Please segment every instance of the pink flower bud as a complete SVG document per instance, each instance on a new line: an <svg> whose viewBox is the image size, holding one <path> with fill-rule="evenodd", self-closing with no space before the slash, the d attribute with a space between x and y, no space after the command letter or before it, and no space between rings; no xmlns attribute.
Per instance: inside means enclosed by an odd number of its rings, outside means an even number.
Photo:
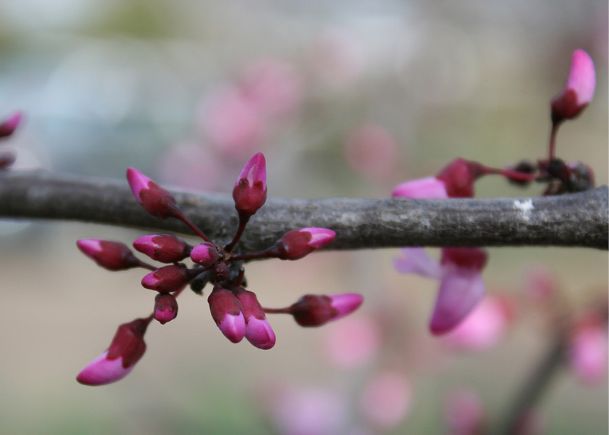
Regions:
<svg viewBox="0 0 609 435"><path fill-rule="evenodd" d="M551 104L552 120L556 123L568 119L576 118L581 112L591 101L594 93L596 84L594 64L591 58L584 50L578 49L573 52L571 60L571 64L567 82L561 94L554 98Z"/></svg>
<svg viewBox="0 0 609 435"><path fill-rule="evenodd" d="M208 302L210 306L212 317L221 331L231 342L236 343L240 342L246 334L246 323L242 311L241 304L235 295L228 290L216 286L208 298Z"/></svg>
<svg viewBox="0 0 609 435"><path fill-rule="evenodd" d="M352 293L344 293L346 294L324 295L306 295L302 297L290 307L290 311L294 318L299 325L307 327L320 326L332 320L336 320L349 314L356 310L363 303L363 298L360 294Z"/></svg>
<svg viewBox="0 0 609 435"><path fill-rule="evenodd" d="M86 255L92 259L100 266L112 271L123 270L139 266L140 262L126 245L120 242L109 241L94 239L82 239L77 241L78 248Z"/></svg>
<svg viewBox="0 0 609 435"><path fill-rule="evenodd" d="M94 386L108 384L120 380L128 374L143 355L146 349L146 345L144 341L144 335L149 323L149 319L136 319L131 322L120 325L108 349L88 364L77 376L77 381L82 384Z"/></svg>
<svg viewBox="0 0 609 435"><path fill-rule="evenodd" d="M22 112L15 112L7 118L4 121L0 122L0 138L8 137L12 135L18 127L22 120Z"/></svg>
<svg viewBox="0 0 609 435"><path fill-rule="evenodd" d="M233 192L233 197L235 206L239 213L248 216L253 215L265 203L267 194L266 177L266 162L263 153L256 153L244 166L234 187Z"/></svg>
<svg viewBox="0 0 609 435"><path fill-rule="evenodd" d="M131 167L127 169L127 178L133 194L137 200L147 212L156 217L165 218L175 216L178 212L177 206L175 200L172 195L138 170Z"/></svg>
<svg viewBox="0 0 609 435"><path fill-rule="evenodd" d="M313 227L311 228L305 228L290 231L281 237L276 246L278 253L278 258L286 260L296 260L301 258L313 251L321 248L331 243L335 238L336 233L330 229Z"/></svg>
<svg viewBox="0 0 609 435"><path fill-rule="evenodd" d="M142 286L148 289L155 290L161 293L168 293L182 289L189 281L191 277L191 273L182 265L170 265L159 268L155 271L151 272L144 276L141 282Z"/></svg>
<svg viewBox="0 0 609 435"><path fill-rule="evenodd" d="M192 260L197 263L202 265L208 267L216 263L220 257L217 247L212 243L206 242L198 245L193 248L190 255Z"/></svg>
<svg viewBox="0 0 609 435"><path fill-rule="evenodd" d="M176 298L172 294L164 293L162 294L158 294L155 298L154 312L153 315L156 320L162 324L164 324L176 318L178 311L178 306Z"/></svg>
<svg viewBox="0 0 609 435"><path fill-rule="evenodd" d="M188 256L188 245L183 241L172 235L144 235L135 240L133 243L134 248L155 260L165 263L172 263L180 261Z"/></svg>
<svg viewBox="0 0 609 435"><path fill-rule="evenodd" d="M392 192L392 196L395 198L401 197L415 199L443 199L448 197L447 191L444 182L435 177L428 177L404 182L395 187Z"/></svg>
<svg viewBox="0 0 609 435"><path fill-rule="evenodd" d="M243 289L237 293L237 297L241 305L243 314L246 322L246 331L245 336L252 345L261 349L269 349L274 346L276 339L274 331L267 320L264 311L260 305L255 294L247 290Z"/></svg>
<svg viewBox="0 0 609 435"><path fill-rule="evenodd" d="M447 195L452 198L467 197L474 197L474 183L482 173L481 169L479 164L459 158L454 160L441 170L436 178L444 183Z"/></svg>

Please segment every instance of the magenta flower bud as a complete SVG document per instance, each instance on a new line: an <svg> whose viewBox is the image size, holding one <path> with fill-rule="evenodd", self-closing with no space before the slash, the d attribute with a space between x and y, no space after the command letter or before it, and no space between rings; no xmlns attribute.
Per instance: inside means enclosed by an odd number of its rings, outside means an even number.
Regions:
<svg viewBox="0 0 609 435"><path fill-rule="evenodd" d="M172 235L144 235L135 240L133 243L134 248L155 260L165 263L172 263L180 261L188 256L189 252L188 245L183 241Z"/></svg>
<svg viewBox="0 0 609 435"><path fill-rule="evenodd" d="M253 215L265 203L267 194L266 177L266 162L263 153L256 153L244 166L235 184L233 191L233 197L237 211L241 214L247 216Z"/></svg>
<svg viewBox="0 0 609 435"><path fill-rule="evenodd" d="M236 343L240 342L246 334L246 323L242 312L242 308L240 303L236 296L230 291L216 286L208 298L212 317L221 331L231 342Z"/></svg>
<svg viewBox="0 0 609 435"><path fill-rule="evenodd" d="M216 263L220 257L217 247L213 243L205 242L198 245L193 248L190 255L192 260L197 263L202 265L208 267Z"/></svg>
<svg viewBox="0 0 609 435"><path fill-rule="evenodd" d="M144 209L153 216L161 218L173 217L179 214L175 200L172 195L138 170L131 167L127 169L127 179L134 196Z"/></svg>
<svg viewBox="0 0 609 435"><path fill-rule="evenodd" d="M576 118L581 112L591 101L594 94L596 82L594 64L591 58L584 50L578 49L573 52L569 74L566 84L561 94L554 98L551 103L552 122L557 123L564 121L562 120Z"/></svg>
<svg viewBox="0 0 609 435"><path fill-rule="evenodd" d="M395 199L400 197L415 199L443 199L448 197L448 196L444 182L435 177L427 177L425 178L417 179L400 183L392 190L392 195Z"/></svg>
<svg viewBox="0 0 609 435"><path fill-rule="evenodd" d="M344 293L346 294L324 295L305 295L290 307L290 311L297 323L302 326L309 327L320 326L332 320L336 320L349 314L356 310L363 303L363 296L355 293Z"/></svg>
<svg viewBox="0 0 609 435"><path fill-rule="evenodd" d="M131 372L135 365L141 358L145 352L146 346L144 339L145 332L149 323L149 319L136 319L131 322L120 325L108 349L88 364L77 376L77 381L82 384L94 386L108 384L117 381L121 379Z"/></svg>
<svg viewBox="0 0 609 435"><path fill-rule="evenodd" d="M459 158L457 158L444 167L437 176L437 179L443 182L448 196L452 198L467 197L474 197L474 182L483 174L479 164Z"/></svg>
<svg viewBox="0 0 609 435"><path fill-rule="evenodd" d="M242 289L237 294L246 323L246 331L245 336L252 345L265 350L273 347L276 340L275 334L270 324L267 320L264 311L259 303L255 294L249 290Z"/></svg>
<svg viewBox="0 0 609 435"><path fill-rule="evenodd" d="M189 282L191 275L184 265L168 265L160 268L144 276L141 282L142 286L148 289L155 290L161 293L167 293L179 290L183 288Z"/></svg>
<svg viewBox="0 0 609 435"><path fill-rule="evenodd" d="M22 120L22 112L14 112L14 113L4 120L5 121L0 122L0 138L8 137L12 135L18 127Z"/></svg>
<svg viewBox="0 0 609 435"><path fill-rule="evenodd" d="M324 247L329 244L335 239L336 233L330 229L313 227L311 228L304 228L297 230L293 230L283 235L281 239L277 242L276 248L278 253L277 257L286 260L296 260L305 256L315 250Z"/></svg>
<svg viewBox="0 0 609 435"><path fill-rule="evenodd" d="M124 244L120 242L109 241L94 239L82 239L77 241L78 248L86 255L92 259L100 266L106 269L114 271L129 269L140 265L139 260L135 257L130 249Z"/></svg>
<svg viewBox="0 0 609 435"><path fill-rule="evenodd" d="M164 324L176 318L178 311L178 306L176 298L171 294L164 293L158 294L155 298L154 313L153 315L156 320L162 324Z"/></svg>

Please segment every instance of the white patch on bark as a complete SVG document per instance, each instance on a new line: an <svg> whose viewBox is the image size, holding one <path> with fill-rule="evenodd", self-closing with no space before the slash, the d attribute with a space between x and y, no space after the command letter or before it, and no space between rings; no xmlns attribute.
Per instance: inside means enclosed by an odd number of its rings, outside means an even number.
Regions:
<svg viewBox="0 0 609 435"><path fill-rule="evenodd" d="M530 219L531 211L535 208L531 199L521 201L517 200L514 201L514 207L520 211L520 216L523 220L528 222Z"/></svg>

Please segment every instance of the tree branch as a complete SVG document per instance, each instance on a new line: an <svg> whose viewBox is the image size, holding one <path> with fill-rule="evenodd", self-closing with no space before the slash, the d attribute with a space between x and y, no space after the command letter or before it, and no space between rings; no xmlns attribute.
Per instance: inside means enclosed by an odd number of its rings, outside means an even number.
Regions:
<svg viewBox="0 0 609 435"><path fill-rule="evenodd" d="M272 199L254 216L243 238L244 246L255 251L269 246L290 229L315 226L331 228L338 233L331 249L350 249L413 246L574 246L608 249L608 188L604 186L586 192L550 197L518 198L428 200L338 198L310 200L298 199ZM8 171L0 175L0 217L13 218L70 220L186 232L184 225L172 219L160 220L147 215L133 198L125 181L88 178L53 173ZM184 212L212 238L228 241L237 226L237 217L231 198L227 195L174 191L178 203Z"/></svg>

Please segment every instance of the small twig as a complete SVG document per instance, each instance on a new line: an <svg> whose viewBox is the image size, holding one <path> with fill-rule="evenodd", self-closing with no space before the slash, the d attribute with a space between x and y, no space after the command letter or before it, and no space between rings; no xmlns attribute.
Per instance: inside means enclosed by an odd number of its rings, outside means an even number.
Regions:
<svg viewBox="0 0 609 435"><path fill-rule="evenodd" d="M563 364L567 347L566 333L562 332L556 334L550 345L540 359L522 385L502 425L498 427L497 435L513 435L518 433L517 430L527 415L548 390L549 386Z"/></svg>

